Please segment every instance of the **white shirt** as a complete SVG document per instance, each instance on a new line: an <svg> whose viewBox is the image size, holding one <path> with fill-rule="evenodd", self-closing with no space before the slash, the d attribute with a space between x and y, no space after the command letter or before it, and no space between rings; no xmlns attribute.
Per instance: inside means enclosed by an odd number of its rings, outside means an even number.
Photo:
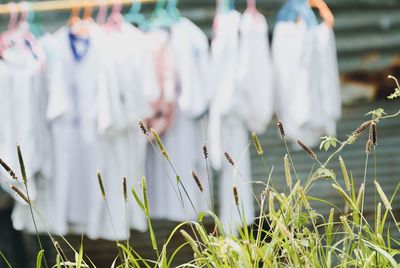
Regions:
<svg viewBox="0 0 400 268"><path fill-rule="evenodd" d="M340 91L338 70L333 33L325 24L310 28L303 22L299 22L279 22L274 29L273 49L274 65L276 77L276 85L277 107L278 114L284 125L288 137L294 141L300 139L310 146L318 145L320 135L335 135L336 121L340 116Z"/></svg>

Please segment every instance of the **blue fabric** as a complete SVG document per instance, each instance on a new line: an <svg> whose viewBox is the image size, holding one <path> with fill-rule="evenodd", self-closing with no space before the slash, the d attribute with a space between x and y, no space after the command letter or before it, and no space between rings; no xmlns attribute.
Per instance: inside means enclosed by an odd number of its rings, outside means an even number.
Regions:
<svg viewBox="0 0 400 268"><path fill-rule="evenodd" d="M316 26L318 23L317 19L313 11L309 6L307 0L288 0L282 7L279 11L277 15L276 22L283 21L296 21L298 17L299 18L305 21L308 27Z"/></svg>

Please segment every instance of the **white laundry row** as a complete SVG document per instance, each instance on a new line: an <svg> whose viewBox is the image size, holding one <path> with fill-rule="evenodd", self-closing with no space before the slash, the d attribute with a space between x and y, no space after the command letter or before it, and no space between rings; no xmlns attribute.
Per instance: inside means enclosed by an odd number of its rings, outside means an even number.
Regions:
<svg viewBox="0 0 400 268"><path fill-rule="evenodd" d="M134 187L140 192L140 180L144 174L147 178L150 212L153 218L180 221L196 219L199 212L212 208L206 163L202 153L202 144L207 143L212 167L219 174L217 200L220 208L218 212L224 225L232 230L241 223L232 192L234 185L238 188L241 209L250 225L256 217L252 192L248 131L264 132L276 110L284 124L290 139L300 138L312 146L322 134L334 135L336 122L340 116L340 92L333 30L324 24L309 28L302 22L280 22L275 26L271 54L268 39L268 26L262 14L252 11L243 12L229 11L218 14L215 18L210 52L208 39L200 29L185 17L168 27L155 28L145 33L125 22L108 27L88 21L80 28L64 26L52 34L47 34L39 40L26 39L29 34L26 26L22 25L6 39L15 42L3 52L0 64L0 120L2 127L0 131L0 157L14 169L19 169L14 144L21 145L27 168L31 198L50 226L39 222L40 231L49 230L58 233L84 233L93 239L101 238L122 240L128 238L127 227L144 232L148 228L145 216L133 198L129 198L126 217L121 178L127 177L128 188ZM141 120L159 131L170 156L175 172L146 139L137 124ZM34 231L27 205L18 197L12 216L14 227L19 230ZM107 200L113 222L109 220L107 209L97 183L97 171L101 171L107 195ZM205 190L201 193L191 175L192 170L196 171ZM240 173L224 160L224 152L230 153ZM7 190L13 181L4 174L1 185ZM177 183L175 173L179 175L187 193Z"/></svg>

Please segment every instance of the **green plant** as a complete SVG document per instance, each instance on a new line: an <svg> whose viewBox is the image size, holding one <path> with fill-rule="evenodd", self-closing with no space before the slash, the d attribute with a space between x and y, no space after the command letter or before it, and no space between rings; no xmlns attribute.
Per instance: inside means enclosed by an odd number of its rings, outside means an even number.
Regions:
<svg viewBox="0 0 400 268"><path fill-rule="evenodd" d="M321 161L316 153L303 142L298 141L299 146L312 158L316 166L307 178L300 178L287 145L284 127L280 121L277 125L286 151L283 162L286 184L290 190L286 193L282 193L270 185L273 167L269 168L264 158L264 151L256 134L251 135L257 155L262 158L265 168L266 180L256 182L264 185L264 192L255 200L259 205L259 214L254 224L249 227L245 220L236 187L232 189L238 213L242 219L242 227L234 233L224 229L217 215L212 211L196 212L199 220L183 222L177 225L165 241L162 247L158 246L152 225L147 196L146 178L142 178L141 193L131 190L133 196L147 218L152 246L157 257L153 260L145 259L126 242L116 241L119 253L111 267L163 267L176 267L174 263L176 255L185 247L191 247L194 259L177 267L399 267L396 260L400 255L400 242L394 239L393 232L400 233L399 223L393 212L392 203L400 187L399 183L390 199L384 193L377 179L376 165L374 165L375 175L374 181L375 191L380 200L375 207L373 222L369 222L364 215L365 188L370 155L376 156L377 136L376 132L380 122L400 115L400 111L394 114L388 115L380 108L366 114L372 118L367 120L341 141L332 137L323 137L320 148L326 150L335 148L325 161ZM366 141L363 183L356 186L352 174L348 171L344 159L339 155L345 148L357 142L362 142L359 134L369 131ZM332 187L344 201L345 207L340 208L324 200L311 196L310 191L321 180L330 180ZM75 258L73 262L68 261L59 244L52 238L57 254L57 258L53 267L96 267L93 263L88 264L83 260L84 254L82 245L78 251L68 244L75 252ZM140 122L140 127L153 147L175 172L173 164L170 160L167 150L154 130L149 130ZM21 164L22 184L13 171L0 159L0 164L16 181L19 186L26 184L22 155L18 149ZM312 207L312 202L322 202L331 206L329 215L322 215ZM176 191L178 196L187 195L185 186L176 171ZM27 192L14 185L14 190L30 205L32 210L36 209ZM176 236L182 236L186 240L172 252L168 252L170 244ZM341 174L336 174L331 168L331 162L337 158L340 166ZM100 174L98 174L99 186L104 199L107 205L107 198ZM37 259L37 268L44 264L44 251L40 250ZM205 226L205 220L211 221L215 227L213 232L209 232ZM225 152L226 159L234 169L238 169L233 159ZM203 149L206 165L208 156L206 144ZM126 187L123 179L124 199L128 199ZM196 179L197 175L193 170L192 174L201 191L202 187ZM0 253L7 266L11 267L4 255ZM395 224L395 229L390 228L391 223ZM40 216L40 220L46 224L45 220ZM397 94L398 87L393 96Z"/></svg>

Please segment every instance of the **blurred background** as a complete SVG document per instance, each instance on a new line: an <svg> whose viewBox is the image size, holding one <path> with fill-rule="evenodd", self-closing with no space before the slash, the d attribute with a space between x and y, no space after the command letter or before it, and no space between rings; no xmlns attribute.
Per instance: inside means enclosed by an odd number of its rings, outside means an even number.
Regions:
<svg viewBox="0 0 400 268"><path fill-rule="evenodd" d="M338 124L338 138L343 139L366 119L365 115L368 111L381 107L388 113L396 112L400 108L399 101L388 101L386 97L396 88L393 80L386 78L390 75L400 78L400 0L326 0L335 17L335 33L341 84L343 110L342 118ZM400 179L400 119L391 120L386 120L378 125L379 140L377 150L378 179L387 195L391 196ZM37 248L33 237L13 230L10 219L13 203L12 198L0 189L0 249L15 267L29 267L28 263L34 261ZM178 6L181 14L194 22L210 37L212 21L215 14L215 0L180 0ZM284 179L280 183L279 178L284 178L283 168L281 164L284 153L274 120L266 132L260 137L266 152L268 163L278 164L274 171L274 185L283 189ZM115 255L115 243L99 240L95 242L84 238L84 245L86 252L99 267L107 267ZM343 151L342 157L346 160L347 168L352 171L357 186L362 180L364 161L364 142L357 142L352 149ZM36 14L36 20L43 24L47 31L53 31L63 25L69 16L69 12L47 12ZM276 13L285 1L281 0L258 0L257 9L267 17L271 39ZM152 256L148 233L133 232L131 239L137 250L148 257ZM330 181L322 181L316 185L312 193L317 197L322 197L329 202L336 203L337 195L330 187ZM367 178L366 215L371 217L371 210L374 206L377 198L374 192L372 173L369 168ZM295 151L294 160L300 173L307 175L312 162L303 151ZM155 221L155 228L158 239L162 241L173 228L175 223L164 221ZM254 179L263 179L265 175L261 160L257 157L256 152L252 151L252 171ZM245 0L235 0L235 7L242 12L247 4ZM398 216L400 211L400 195L396 195L393 205ZM154 9L153 3L143 5L143 12L146 16ZM1 14L0 21L1 31L6 28L8 17ZM321 214L327 214L327 207L320 203L315 203ZM69 236L73 244L79 244L81 237ZM54 254L50 241L47 240L45 247ZM181 254L180 259L190 258L189 251ZM321 151L319 156L323 159L328 155ZM334 163L334 168L339 169L338 163ZM262 189L255 189L259 193Z"/></svg>

